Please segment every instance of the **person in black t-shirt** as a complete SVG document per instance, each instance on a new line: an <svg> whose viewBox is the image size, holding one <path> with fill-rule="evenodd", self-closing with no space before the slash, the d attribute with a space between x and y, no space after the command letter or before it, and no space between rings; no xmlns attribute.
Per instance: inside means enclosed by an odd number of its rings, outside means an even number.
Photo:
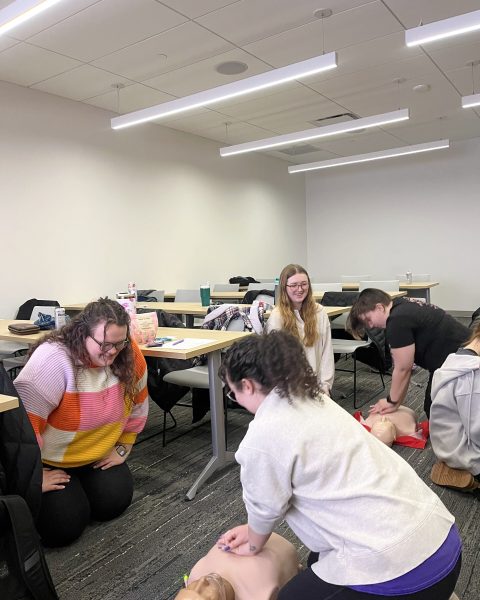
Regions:
<svg viewBox="0 0 480 600"><path fill-rule="evenodd" d="M371 409L371 413L387 414L395 411L403 401L408 391L413 365L415 364L429 371L430 375L425 395L424 407L425 413L429 417L431 402L430 394L433 372L442 365L448 355L456 351L469 337L469 330L439 307L410 298L399 298L394 300L386 293L378 289L369 288L362 291L352 307L349 318L349 329L356 338L362 336L365 329L377 327L386 328L386 340L390 347L394 365L390 390L386 398L381 398Z"/></svg>

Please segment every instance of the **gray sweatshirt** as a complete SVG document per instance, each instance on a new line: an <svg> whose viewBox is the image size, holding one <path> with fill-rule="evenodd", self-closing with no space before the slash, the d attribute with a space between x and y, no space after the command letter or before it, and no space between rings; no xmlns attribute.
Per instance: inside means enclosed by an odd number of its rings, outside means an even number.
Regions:
<svg viewBox="0 0 480 600"><path fill-rule="evenodd" d="M415 568L434 553L446 539L454 519L439 499L402 458L372 435L347 412L325 395L320 401L280 398L273 390L261 403L235 456L241 467L241 480L249 524L256 533L268 534L283 517L297 536L310 550L319 552L319 559L311 568L324 581L340 585L361 585L377 583L398 577Z"/></svg>
<svg viewBox="0 0 480 600"><path fill-rule="evenodd" d="M466 354L450 354L440 369L435 372L432 387L432 403L430 419L430 432L433 449L438 459L445 462L449 467L464 469L475 475L480 474L480 357Z"/></svg>

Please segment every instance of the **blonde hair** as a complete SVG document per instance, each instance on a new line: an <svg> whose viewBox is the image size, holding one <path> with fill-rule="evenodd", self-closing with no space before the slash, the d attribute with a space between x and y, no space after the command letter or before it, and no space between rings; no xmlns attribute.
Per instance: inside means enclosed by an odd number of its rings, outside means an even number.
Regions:
<svg viewBox="0 0 480 600"><path fill-rule="evenodd" d="M279 309L283 324L283 328L299 340L304 346L309 347L314 345L318 340L319 336L317 324L317 305L312 293L310 278L307 272L301 265L295 264L289 264L281 271L279 284L280 290ZM300 337L293 305L287 293L287 285L288 279L296 274L305 274L308 280L308 290L307 295L301 306L300 315L304 323L304 337L302 340Z"/></svg>

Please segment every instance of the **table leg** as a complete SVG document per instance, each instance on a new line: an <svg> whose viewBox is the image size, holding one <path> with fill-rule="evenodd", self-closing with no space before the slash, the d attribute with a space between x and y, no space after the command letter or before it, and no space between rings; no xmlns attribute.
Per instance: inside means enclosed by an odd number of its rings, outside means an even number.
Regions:
<svg viewBox="0 0 480 600"><path fill-rule="evenodd" d="M186 321L186 328L194 328L194 316L190 314L186 314L185 317Z"/></svg>
<svg viewBox="0 0 480 600"><path fill-rule="evenodd" d="M212 451L213 455L206 466L186 494L186 499L191 500L194 498L199 487L215 472L234 460L234 452L226 452L224 419L223 392L221 381L218 375L221 359L221 351L217 350L208 354L209 391L210 395L211 426L212 436Z"/></svg>

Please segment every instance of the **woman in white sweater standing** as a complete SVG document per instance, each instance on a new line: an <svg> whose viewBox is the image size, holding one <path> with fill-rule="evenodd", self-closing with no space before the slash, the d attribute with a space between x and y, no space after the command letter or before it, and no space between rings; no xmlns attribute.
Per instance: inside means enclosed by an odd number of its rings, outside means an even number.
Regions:
<svg viewBox="0 0 480 600"><path fill-rule="evenodd" d="M249 336L227 350L220 374L230 390L229 396L255 415L236 454L240 466L243 496L248 516L248 524L233 528L222 535L218 543L222 549L243 556L253 556L261 550L277 524L284 519L300 540L311 550L309 568L295 576L280 592L277 600L364 600L371 597L375 600L405 598L409 600L448 600L454 589L461 567L461 543L453 517L434 493L402 458L369 433L345 411L327 396L321 394L319 384L297 340L286 332L276 331L264 336Z"/></svg>
<svg viewBox="0 0 480 600"><path fill-rule="evenodd" d="M331 338L331 331L329 319L323 307L315 301L312 292L310 279L306 270L298 264L288 264L281 272L279 284L280 289L279 304L274 308L266 325L266 332L282 329L292 334L301 342L309 363L316 375L322 392L329 395L333 384L335 366Z"/></svg>

